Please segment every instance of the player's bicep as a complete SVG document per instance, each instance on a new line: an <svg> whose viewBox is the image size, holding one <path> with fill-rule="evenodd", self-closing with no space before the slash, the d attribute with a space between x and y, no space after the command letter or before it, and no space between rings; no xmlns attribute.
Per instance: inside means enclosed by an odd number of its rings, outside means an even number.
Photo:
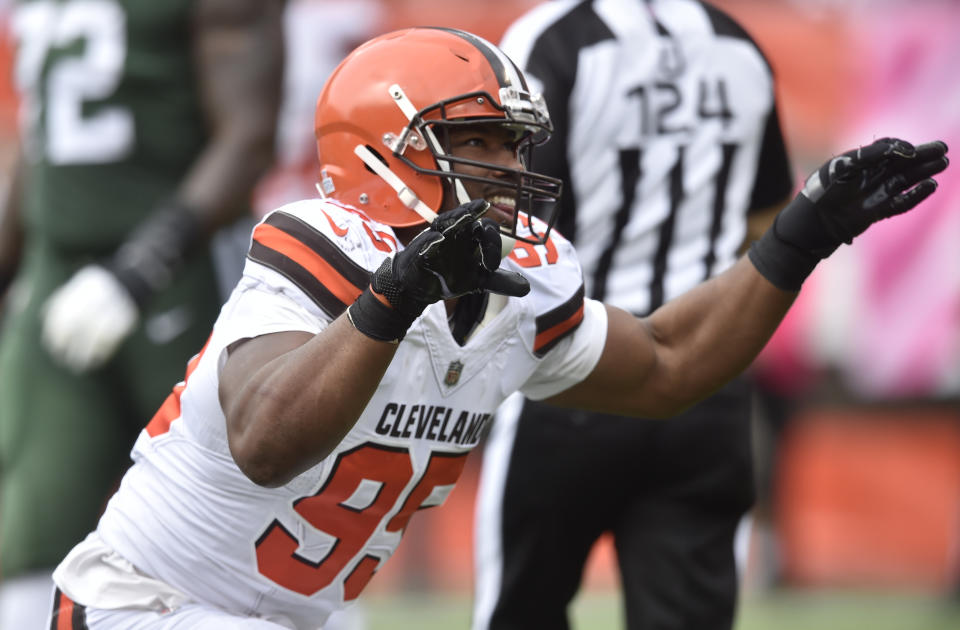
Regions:
<svg viewBox="0 0 960 630"><path fill-rule="evenodd" d="M258 374L277 358L301 346L314 337L312 333L301 331L285 331L238 340L228 346L227 357L220 372L219 383L219 395L221 406L228 421L228 431L230 428L229 421L232 416L231 412L244 398L244 392L249 391L251 382L259 379Z"/></svg>
<svg viewBox="0 0 960 630"><path fill-rule="evenodd" d="M623 413L643 407L647 389L647 383L657 364L656 348L653 337L644 321L621 309L604 304L607 314L607 333L603 350L595 367L583 381L548 399L547 402L555 405L616 413Z"/></svg>

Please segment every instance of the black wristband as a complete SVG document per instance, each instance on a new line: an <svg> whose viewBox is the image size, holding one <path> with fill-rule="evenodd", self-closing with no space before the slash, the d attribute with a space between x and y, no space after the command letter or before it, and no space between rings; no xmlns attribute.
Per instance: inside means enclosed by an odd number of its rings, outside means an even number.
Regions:
<svg viewBox="0 0 960 630"><path fill-rule="evenodd" d="M803 283L819 262L820 258L778 238L772 226L757 241L753 242L748 252L749 259L761 274L775 286L782 290L795 292L800 290Z"/></svg>
<svg viewBox="0 0 960 630"><path fill-rule="evenodd" d="M843 232L841 224L829 220L830 215L840 216L842 212L831 208L823 208L823 201L819 206L801 193L786 206L777 216L771 229L778 239L807 253L818 260L829 257L842 243L851 243L854 236Z"/></svg>
<svg viewBox="0 0 960 630"><path fill-rule="evenodd" d="M799 291L804 281L820 261L833 253L844 239L833 232L829 223L825 224L817 207L805 194L800 193L775 218L773 224L760 239L752 244L748 253L751 260L760 273L778 288L788 291Z"/></svg>
<svg viewBox="0 0 960 630"><path fill-rule="evenodd" d="M115 274L120 282L127 290L139 307L143 307L150 297L168 287L173 280L175 273L202 235L198 214L179 202L169 201L163 203L142 223L138 226L118 249L107 268Z"/></svg>
<svg viewBox="0 0 960 630"><path fill-rule="evenodd" d="M368 286L347 310L347 315L350 321L357 330L375 340L397 343L402 340L416 316L411 317L383 303L373 294L372 289Z"/></svg>

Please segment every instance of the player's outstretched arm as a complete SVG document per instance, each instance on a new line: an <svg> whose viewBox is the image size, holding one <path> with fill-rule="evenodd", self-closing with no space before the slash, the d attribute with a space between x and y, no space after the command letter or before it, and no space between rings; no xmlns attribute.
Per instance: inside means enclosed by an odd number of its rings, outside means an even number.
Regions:
<svg viewBox="0 0 960 630"><path fill-rule="evenodd" d="M220 399L227 421L229 447L238 466L253 482L266 486L281 485L326 457L339 443L361 415L374 393L407 329L429 304L485 289L509 295L524 295L530 287L522 275L500 269L501 236L496 224L481 218L489 205L481 199L444 213L396 255L389 257L371 277L371 284L346 312L317 336L297 331L266 335L234 344L220 378Z"/></svg>
<svg viewBox="0 0 960 630"><path fill-rule="evenodd" d="M886 138L831 159L809 177L802 190L777 217L772 227L751 247L749 254L726 272L661 307L647 318L639 319L609 306L609 327L603 355L593 373L585 381L551 399L552 403L646 417L670 416L715 391L749 365L778 326L805 279L821 259L829 255L842 243L849 243L873 223L910 210L935 191L937 183L930 177L947 168L946 146L939 141L915 147L901 140Z"/></svg>

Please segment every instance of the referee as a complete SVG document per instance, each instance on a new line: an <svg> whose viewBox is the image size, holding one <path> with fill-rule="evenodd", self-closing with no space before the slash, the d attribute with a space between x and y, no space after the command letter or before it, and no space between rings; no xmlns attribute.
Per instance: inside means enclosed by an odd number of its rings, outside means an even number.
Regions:
<svg viewBox="0 0 960 630"><path fill-rule="evenodd" d="M734 263L745 240L757 237L788 199L794 185L777 114L772 71L762 52L738 24L715 7L693 0L557 0L536 6L510 27L501 46L543 92L557 130L532 167L565 181L558 230L577 244L589 295L642 316ZM754 502L748 383L740 379L675 419L659 421L568 411L525 400L521 414L502 413L486 445L476 523L476 592L473 629L568 629L567 608L578 589L589 550L605 531L613 534L630 630L728 630L733 624L738 585L733 545L736 526Z"/></svg>

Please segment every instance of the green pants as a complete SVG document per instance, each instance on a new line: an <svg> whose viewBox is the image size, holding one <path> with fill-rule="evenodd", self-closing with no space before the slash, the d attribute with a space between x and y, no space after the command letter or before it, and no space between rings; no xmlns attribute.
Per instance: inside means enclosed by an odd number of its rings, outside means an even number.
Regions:
<svg viewBox="0 0 960 630"><path fill-rule="evenodd" d="M182 269L174 286L151 302L134 333L104 367L79 376L55 364L40 343L41 309L48 296L89 260L60 254L50 248L34 244L29 247L14 289L21 299L11 294L0 333L0 577L10 578L25 572L53 569L76 542L93 529L104 506L129 462L129 452L137 435L178 381L183 379L187 360L201 349L209 334L221 302L210 257L200 256Z"/></svg>

